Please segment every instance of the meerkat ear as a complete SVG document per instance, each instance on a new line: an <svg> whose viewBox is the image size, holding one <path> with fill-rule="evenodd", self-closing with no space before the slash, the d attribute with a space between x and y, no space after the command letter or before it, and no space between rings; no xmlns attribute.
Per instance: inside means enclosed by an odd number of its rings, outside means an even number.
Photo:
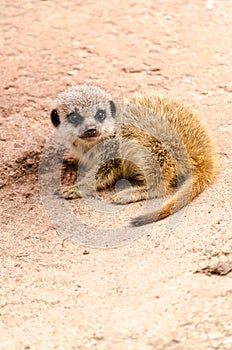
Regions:
<svg viewBox="0 0 232 350"><path fill-rule="evenodd" d="M109 101L110 107L110 108L113 118L115 116L116 112L116 108L115 103L111 100Z"/></svg>
<svg viewBox="0 0 232 350"><path fill-rule="evenodd" d="M56 109L53 109L51 113L51 120L54 126L57 127L60 123L59 115L58 114Z"/></svg>

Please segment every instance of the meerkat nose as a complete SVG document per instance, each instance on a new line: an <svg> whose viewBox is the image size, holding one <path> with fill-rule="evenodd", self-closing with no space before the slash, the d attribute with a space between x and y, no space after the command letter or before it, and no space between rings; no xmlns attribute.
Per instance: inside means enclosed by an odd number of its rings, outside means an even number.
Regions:
<svg viewBox="0 0 232 350"><path fill-rule="evenodd" d="M80 137L84 139L87 138L93 138L99 136L100 134L99 130L96 129L98 128L92 127L90 128L88 128Z"/></svg>
<svg viewBox="0 0 232 350"><path fill-rule="evenodd" d="M91 134L95 134L97 130L96 128L89 128L87 131L87 133Z"/></svg>
<svg viewBox="0 0 232 350"><path fill-rule="evenodd" d="M87 137L95 137L97 133L97 129L95 128L89 128L85 133Z"/></svg>

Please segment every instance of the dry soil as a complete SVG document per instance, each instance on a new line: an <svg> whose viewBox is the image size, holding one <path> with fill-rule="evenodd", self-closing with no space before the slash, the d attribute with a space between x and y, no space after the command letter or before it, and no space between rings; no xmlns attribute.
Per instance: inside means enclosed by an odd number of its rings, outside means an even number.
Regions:
<svg viewBox="0 0 232 350"><path fill-rule="evenodd" d="M231 208L232 192L231 145L232 125L231 113L232 105L232 51L231 47L232 29L232 0L197 0L193 1L149 0L108 1L76 0L61 1L1 0L0 5L0 59L1 81L0 92L1 144L1 219L0 350L96 349L101 350L191 350L232 349L232 235ZM82 245L76 240L62 235L48 218L38 185L38 164L46 142L54 131L49 117L53 99L66 87L82 83L95 84L107 89L116 97L133 91L154 89L181 99L194 106L206 119L218 142L220 155L220 172L217 181L188 206L186 210L174 217L144 228L138 240L126 242L119 247L105 249ZM89 211L89 225L96 228L100 221L93 211ZM82 202L75 201L76 211L88 213ZM139 210L139 205L125 206L129 214ZM115 223L119 219L115 213Z"/></svg>

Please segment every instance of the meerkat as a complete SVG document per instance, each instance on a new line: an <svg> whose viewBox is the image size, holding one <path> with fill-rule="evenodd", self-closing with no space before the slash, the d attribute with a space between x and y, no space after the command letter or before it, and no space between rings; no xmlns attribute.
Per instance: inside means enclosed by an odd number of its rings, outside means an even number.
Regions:
<svg viewBox="0 0 232 350"><path fill-rule="evenodd" d="M78 198L83 195L94 196L96 192L113 186L121 179L126 179L131 183L131 187L123 189L112 195L112 202L122 204L171 195L160 208L148 213L134 218L131 223L136 226L147 224L160 220L176 212L188 204L214 180L218 171L218 154L216 145L207 126L198 113L188 106L180 102L158 94L154 91L145 94L136 92L120 101L114 101L106 91L96 86L80 85L66 90L58 95L54 108L51 113L51 119L54 126L59 128L69 143L71 152L78 160L80 164L78 171L81 175L76 185L67 187L62 190L63 197L67 199Z"/></svg>

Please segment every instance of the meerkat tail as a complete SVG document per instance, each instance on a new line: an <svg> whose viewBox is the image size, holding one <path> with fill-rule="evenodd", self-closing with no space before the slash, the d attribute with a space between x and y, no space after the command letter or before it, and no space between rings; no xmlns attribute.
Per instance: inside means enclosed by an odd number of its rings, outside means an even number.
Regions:
<svg viewBox="0 0 232 350"><path fill-rule="evenodd" d="M198 177L196 174L194 177L187 180L185 182L169 200L165 202L163 206L158 209L143 215L136 217L131 220L131 224L134 226L139 226L147 224L158 221L165 218L181 209L191 202L197 195L201 193L204 189L211 181L207 180L199 174Z"/></svg>

